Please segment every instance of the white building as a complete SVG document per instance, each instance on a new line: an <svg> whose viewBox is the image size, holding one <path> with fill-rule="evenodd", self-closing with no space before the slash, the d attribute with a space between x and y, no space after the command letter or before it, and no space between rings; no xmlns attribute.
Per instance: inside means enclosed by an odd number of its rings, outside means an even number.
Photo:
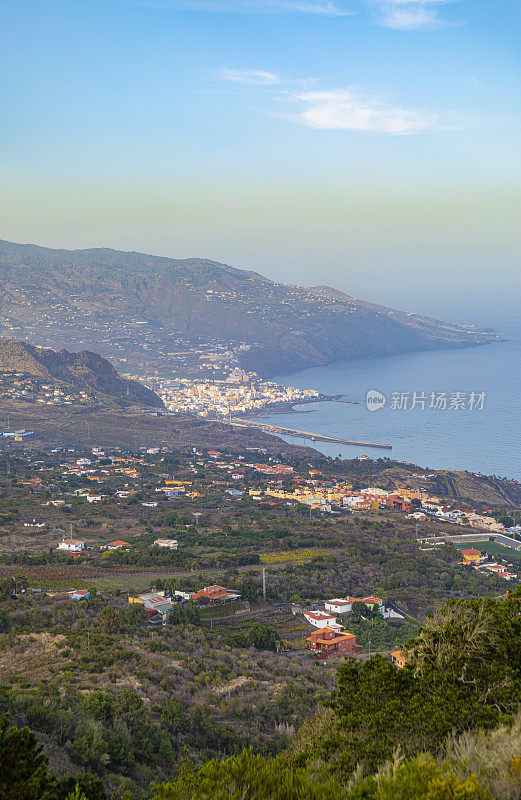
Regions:
<svg viewBox="0 0 521 800"><path fill-rule="evenodd" d="M343 630L343 626L339 625L336 621L335 616L322 611L310 611L304 612L304 616L310 624L317 628L323 628L327 627L336 629L337 630Z"/></svg>
<svg viewBox="0 0 521 800"><path fill-rule="evenodd" d="M88 494L83 496L85 497L85 498L89 503L100 502L106 497L103 495Z"/></svg>
<svg viewBox="0 0 521 800"><path fill-rule="evenodd" d="M337 598L326 601L324 604L326 611L334 615L337 615L346 613L350 613L352 609L352 604L355 600L349 597L347 598Z"/></svg>
<svg viewBox="0 0 521 800"><path fill-rule="evenodd" d="M63 550L70 552L81 552L85 547L85 541L78 540L72 539L65 539L58 545L58 549Z"/></svg>
<svg viewBox="0 0 521 800"><path fill-rule="evenodd" d="M186 601L190 601L192 597L195 592L195 590L191 589L185 589L181 590L176 590L174 591L174 595L181 598L181 599Z"/></svg>
<svg viewBox="0 0 521 800"><path fill-rule="evenodd" d="M404 619L404 615L394 610L393 608L384 606L380 608L380 612L384 619Z"/></svg>

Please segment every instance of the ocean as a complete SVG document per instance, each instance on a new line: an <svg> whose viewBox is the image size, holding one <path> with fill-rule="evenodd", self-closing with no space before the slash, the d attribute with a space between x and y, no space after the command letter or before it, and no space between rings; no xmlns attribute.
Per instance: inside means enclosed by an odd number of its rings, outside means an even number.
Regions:
<svg viewBox="0 0 521 800"><path fill-rule="evenodd" d="M502 335L505 342L456 350L444 350L350 360L279 376L274 379L282 385L316 389L326 395L342 394L344 399L355 401L357 405L332 402L296 406L301 412L271 415L268 421L288 427L350 440L392 443L392 451L308 441L285 436L284 440L297 444L309 444L329 456L347 458L364 455L374 458L387 456L394 459L437 469L456 469L521 480L521 319L517 313L495 319L492 315L478 321ZM372 389L385 397L385 405L374 412L366 408L366 395Z"/></svg>

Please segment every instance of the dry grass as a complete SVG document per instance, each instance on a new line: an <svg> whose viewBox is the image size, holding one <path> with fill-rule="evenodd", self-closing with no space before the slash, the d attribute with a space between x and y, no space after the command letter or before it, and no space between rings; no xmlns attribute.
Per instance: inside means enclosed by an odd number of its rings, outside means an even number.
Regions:
<svg viewBox="0 0 521 800"><path fill-rule="evenodd" d="M455 772L463 779L475 773L482 785L486 786L498 800L516 800L521 797L521 713L518 713L511 727L504 725L489 732L480 731L466 733L457 737L451 737L446 746L446 756Z"/></svg>
<svg viewBox="0 0 521 800"><path fill-rule="evenodd" d="M32 684L48 676L50 668L63 667L65 657L60 655L60 650L64 649L66 637L62 635L53 635L46 632L23 635L17 637L12 647L0 652L0 681L7 681L19 677L28 678Z"/></svg>

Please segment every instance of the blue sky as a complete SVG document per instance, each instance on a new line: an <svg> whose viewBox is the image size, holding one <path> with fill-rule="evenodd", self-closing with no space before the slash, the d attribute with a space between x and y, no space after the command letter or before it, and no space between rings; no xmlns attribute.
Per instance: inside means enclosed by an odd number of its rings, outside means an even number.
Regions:
<svg viewBox="0 0 521 800"><path fill-rule="evenodd" d="M520 92L519 3L476 0L118 0L3 0L1 70L4 114L0 134L2 238L73 247L105 245L177 256L206 256L290 282L334 284L362 297L434 312L443 307L458 309L514 296L521 287L519 264Z"/></svg>

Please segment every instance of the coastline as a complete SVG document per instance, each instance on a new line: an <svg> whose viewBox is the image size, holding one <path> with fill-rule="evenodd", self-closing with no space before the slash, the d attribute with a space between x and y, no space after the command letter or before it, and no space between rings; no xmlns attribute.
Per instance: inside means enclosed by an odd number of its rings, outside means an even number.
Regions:
<svg viewBox="0 0 521 800"><path fill-rule="evenodd" d="M479 333L489 338L454 342L448 341L442 344L419 347L410 347L400 348L395 351L379 352L371 352L354 355L346 355L340 358L336 358L319 363L308 363L301 365L296 369L287 369L284 362L278 370L271 369L265 370L259 367L255 370L263 379L271 380L298 372L302 372L311 369L328 367L347 362L354 362L373 358L392 357L417 353L426 353L446 351L456 351L481 348L486 346L508 342L508 338L497 333L495 328L481 328ZM240 359L239 362L244 369L249 369ZM473 335L479 336L469 331Z"/></svg>
<svg viewBox="0 0 521 800"><path fill-rule="evenodd" d="M342 438L356 433L356 438L392 441L394 459L417 464L521 479L521 464L518 450L513 444L521 413L521 376L512 366L519 362L521 343L518 314L513 314L501 325L494 317L488 324L499 332L501 341L489 342L502 345L496 348L478 346L410 352L392 356L347 359L322 367L298 370L288 375L275 376L276 382L301 388L313 387L325 397L341 392L348 398L356 398L361 401L347 412L342 403L332 403L313 406L315 414L306 425L296 425L294 413L305 413L309 407L299 406L285 417L282 412L272 421L275 425L306 429ZM480 411L435 411L427 406L406 412L393 409L390 402L393 392L409 392L410 404L415 391L424 392L429 396L431 392L467 392L467 397L473 392L486 392L485 408ZM313 445L329 457L354 458L365 452L360 448L331 446L318 442ZM368 414L362 399L370 388L378 389L387 399L386 407L375 414Z"/></svg>
<svg viewBox="0 0 521 800"><path fill-rule="evenodd" d="M250 412L236 413L235 418L246 419L264 417L279 414L295 414L312 413L314 409L300 410L296 406L308 405L316 403L337 402L347 404L358 405L358 401L342 400L342 393L333 395L320 395L316 398L312 398L292 401L287 403L278 403L270 404L260 411L255 409Z"/></svg>

